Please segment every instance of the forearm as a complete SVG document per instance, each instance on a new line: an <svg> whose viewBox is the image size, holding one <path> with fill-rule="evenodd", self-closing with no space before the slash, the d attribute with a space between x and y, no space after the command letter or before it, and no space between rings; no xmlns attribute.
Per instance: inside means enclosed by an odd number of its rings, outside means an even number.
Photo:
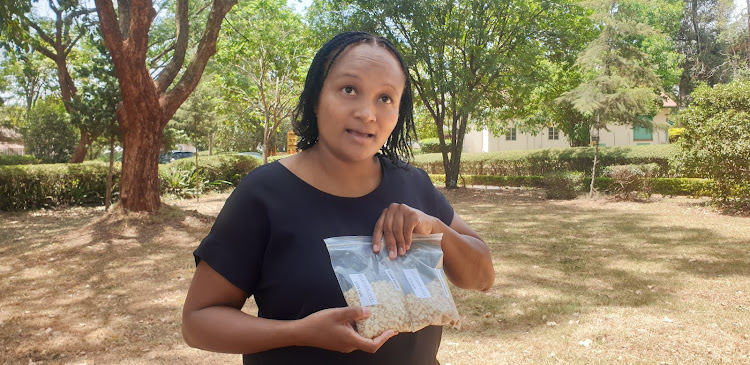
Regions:
<svg viewBox="0 0 750 365"><path fill-rule="evenodd" d="M182 333L185 340L189 346L216 352L249 354L281 347L304 345L296 321L283 321L260 318L246 314L235 308L226 306L212 306L198 310L183 313Z"/></svg>
<svg viewBox="0 0 750 365"><path fill-rule="evenodd" d="M494 282L494 269L489 248L481 239L470 235L460 233L436 218L432 233L443 233L441 246L444 253L444 270L447 276L456 286L466 289L474 289L484 291L488 290Z"/></svg>

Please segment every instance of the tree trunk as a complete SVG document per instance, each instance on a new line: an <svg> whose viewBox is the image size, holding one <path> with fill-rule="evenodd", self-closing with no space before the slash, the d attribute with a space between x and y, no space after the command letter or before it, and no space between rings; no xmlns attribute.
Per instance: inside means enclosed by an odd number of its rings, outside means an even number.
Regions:
<svg viewBox="0 0 750 365"><path fill-rule="evenodd" d="M81 130L81 137L78 144L75 149L70 163L82 163L85 159L86 155L91 144L98 136L93 135L84 130Z"/></svg>
<svg viewBox="0 0 750 365"><path fill-rule="evenodd" d="M114 154L115 136L113 132L110 136L110 145L109 164L109 168L107 176L105 204L105 210L109 209L111 205L111 199L113 183L113 174Z"/></svg>
<svg viewBox="0 0 750 365"><path fill-rule="evenodd" d="M194 148L196 149L195 154L195 181L196 197L196 201L199 202L199 199L201 192L202 187L201 186L202 180L201 182L199 171L199 160L198 156L199 152L198 151L197 144L194 140L193 143L196 147Z"/></svg>
<svg viewBox="0 0 750 365"><path fill-rule="evenodd" d="M209 134L209 156L212 156L212 150L214 134L215 133L211 132Z"/></svg>
<svg viewBox="0 0 750 365"><path fill-rule="evenodd" d="M187 39L182 32L188 32L187 21L187 12L178 9L177 43L174 58L155 81L151 76L145 62L149 43L149 29L157 13L151 0L121 1L120 5L128 9L119 9L122 18L118 20L111 0L95 0L102 35L110 52L120 88L122 101L117 111L117 118L122 131L124 148L120 195L121 206L126 210L155 212L160 207L160 190L158 174L158 160L163 130L169 120L198 84L209 58L216 52L216 43L223 19L228 11L236 4L237 0L214 0L204 31L197 48L178 82L172 86L174 79L181 69L184 59L178 55L178 48L187 47ZM128 35L124 34L125 25L124 18L129 18ZM187 1L181 0L178 5L182 8Z"/></svg>
<svg viewBox="0 0 750 365"><path fill-rule="evenodd" d="M123 145L122 174L120 182L120 201L123 208L133 211L147 211L152 212L158 210L160 203L160 189L158 173L158 161L163 129L162 129L159 122L148 122L144 120L126 121L119 118L121 126L133 126L132 130L123 133ZM147 119L149 115L138 115L139 119Z"/></svg>
<svg viewBox="0 0 750 365"><path fill-rule="evenodd" d="M598 159L600 130L597 124L596 130L595 150L595 154L593 164L591 181L590 186L590 192L589 197L593 197L595 190L595 186L596 170ZM597 114L597 123L599 122L599 114Z"/></svg>

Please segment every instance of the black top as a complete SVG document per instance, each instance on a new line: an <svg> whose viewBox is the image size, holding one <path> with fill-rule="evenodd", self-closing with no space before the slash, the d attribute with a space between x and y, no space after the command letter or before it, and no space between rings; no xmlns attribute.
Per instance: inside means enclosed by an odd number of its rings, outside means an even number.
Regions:
<svg viewBox="0 0 750 365"><path fill-rule="evenodd" d="M381 157L382 177L380 185L367 195L356 198L339 197L321 191L306 183L277 161L257 168L247 175L227 200L211 231L194 253L197 262L201 259L230 282L250 295L254 295L259 311L259 317L282 320L299 319L323 309L347 306L333 270L324 239L337 236L372 235L376 222L383 210L392 202L403 203L438 218L446 224L451 224L454 212L448 201L433 185L429 177L423 170L410 166L406 170ZM249 355L243 355L244 364L431 364L435 364L443 327L431 326L415 333L402 333L390 339L374 354L357 351L347 354L312 347L286 347Z"/></svg>

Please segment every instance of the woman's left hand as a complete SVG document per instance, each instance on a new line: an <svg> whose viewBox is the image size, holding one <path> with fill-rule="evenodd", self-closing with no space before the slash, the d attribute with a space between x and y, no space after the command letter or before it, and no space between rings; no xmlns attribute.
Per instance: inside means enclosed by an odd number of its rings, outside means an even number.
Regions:
<svg viewBox="0 0 750 365"><path fill-rule="evenodd" d="M413 233L420 234L433 234L434 228L438 221L437 218L430 216L419 210L411 207L405 204L392 203L390 206L384 209L375 226L372 238L373 251L377 253L381 248L381 243L383 239L390 259L395 259L398 255L403 256L410 249Z"/></svg>

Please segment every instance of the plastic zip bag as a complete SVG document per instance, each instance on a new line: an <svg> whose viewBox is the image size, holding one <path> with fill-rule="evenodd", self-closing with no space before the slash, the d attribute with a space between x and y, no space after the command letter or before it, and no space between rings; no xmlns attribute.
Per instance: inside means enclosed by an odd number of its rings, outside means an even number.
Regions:
<svg viewBox="0 0 750 365"><path fill-rule="evenodd" d="M371 314L367 319L356 322L358 332L364 337L373 338L390 329L399 332L414 332L431 325L459 325L460 319L443 270L443 253L440 245L442 234L413 235L411 249L404 255L390 261L384 248L377 254L372 251L372 236L355 236L333 237L325 240L333 268L348 306L368 306L371 310Z"/></svg>

